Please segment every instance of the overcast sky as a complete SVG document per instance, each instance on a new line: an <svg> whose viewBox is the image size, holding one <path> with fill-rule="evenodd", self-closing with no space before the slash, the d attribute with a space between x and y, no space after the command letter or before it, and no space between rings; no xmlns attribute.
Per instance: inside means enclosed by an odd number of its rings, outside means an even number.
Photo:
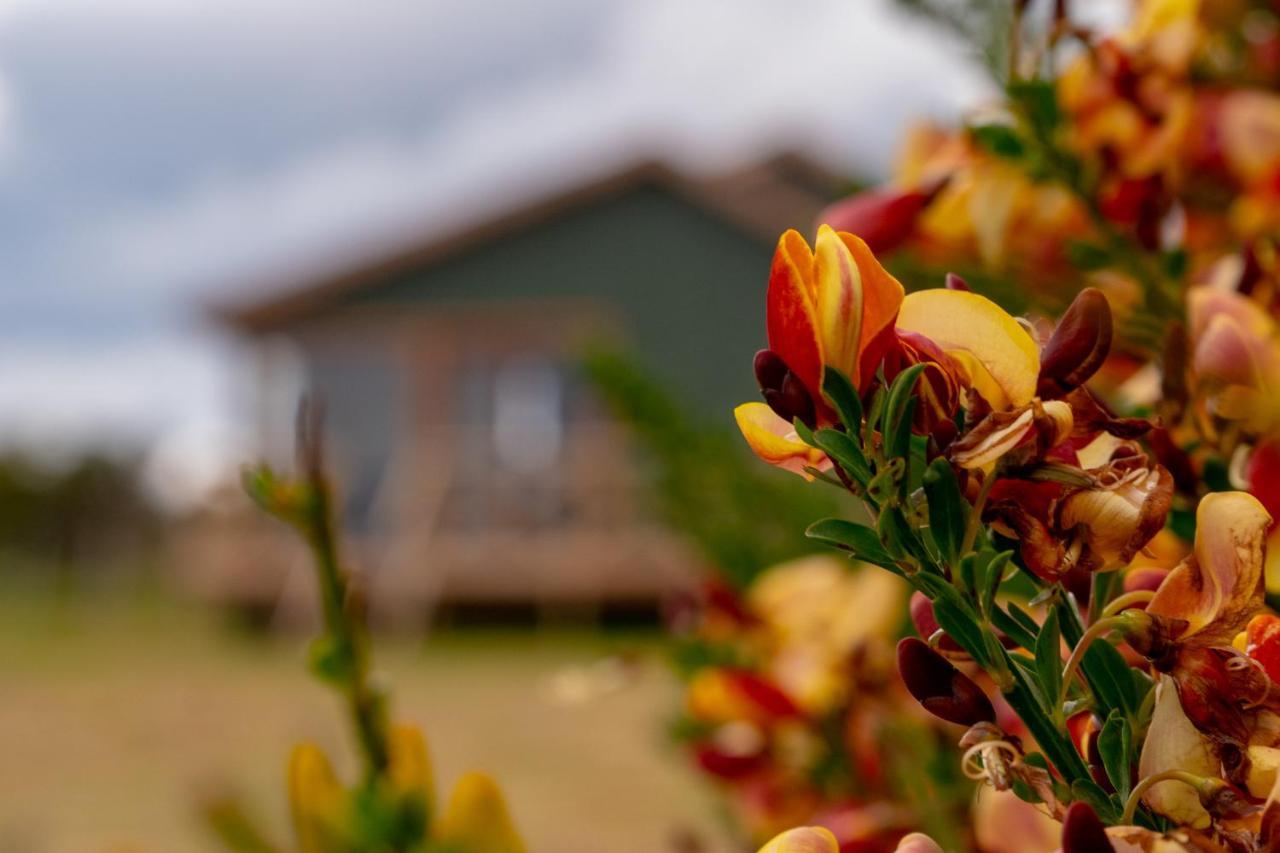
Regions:
<svg viewBox="0 0 1280 853"><path fill-rule="evenodd" d="M203 324L200 307L279 274L321 267L426 230L443 229L645 154L662 154L691 169L724 168L781 147L797 147L868 175L885 171L906 121L919 115L951 116L982 97L988 83L957 46L877 0L577 0L434 2L278 0L0 0L0 441L52 450L98 443L217 456L236 440L236 352Z"/></svg>

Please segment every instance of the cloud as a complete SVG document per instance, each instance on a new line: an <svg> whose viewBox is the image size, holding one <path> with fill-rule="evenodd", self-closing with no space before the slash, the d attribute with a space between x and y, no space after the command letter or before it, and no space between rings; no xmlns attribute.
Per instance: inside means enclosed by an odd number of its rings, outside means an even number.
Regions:
<svg viewBox="0 0 1280 853"><path fill-rule="evenodd" d="M229 391L238 379L226 347L189 329L201 303L249 292L261 282L331 264L426 231L446 229L643 155L662 152L689 169L726 169L780 147L799 147L865 173L884 173L904 124L919 114L949 116L988 90L955 47L872 0L783 2L728 0L545 0L539 3L271 3L132 0L126 3L21 3L0 15L0 44L11 89L17 146L0 178L0 245L20 283L0 293L0 319L13 340L0 361L0 435L92 442L104 432L143 441L205 434L235 420Z"/></svg>

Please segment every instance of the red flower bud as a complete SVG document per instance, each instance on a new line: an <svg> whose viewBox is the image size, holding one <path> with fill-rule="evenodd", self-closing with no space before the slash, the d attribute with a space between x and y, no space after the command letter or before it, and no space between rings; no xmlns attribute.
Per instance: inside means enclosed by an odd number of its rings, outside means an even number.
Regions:
<svg viewBox="0 0 1280 853"><path fill-rule="evenodd" d="M936 633L941 630L934 614L932 601L922 593L916 590L911 597L909 605L910 616L919 635L927 641ZM960 652L962 648L950 637L943 633L938 644L938 648L945 652Z"/></svg>
<svg viewBox="0 0 1280 853"><path fill-rule="evenodd" d="M758 385L763 390L778 390L789 371L787 366L780 356L770 349L761 349L755 354L753 366Z"/></svg>
<svg viewBox="0 0 1280 853"><path fill-rule="evenodd" d="M1042 353L1038 392L1043 398L1059 397L1083 384L1098 370L1109 353L1113 335L1112 315L1108 301L1101 291L1094 288L1086 288L1079 293L1062 317Z"/></svg>
<svg viewBox="0 0 1280 853"><path fill-rule="evenodd" d="M798 418L812 428L816 426L815 407L814 401L798 376L789 370L784 361L773 350L765 349L757 352L753 364L755 374L765 401L778 416L789 422Z"/></svg>
<svg viewBox="0 0 1280 853"><path fill-rule="evenodd" d="M971 289L967 281L960 276L952 272L948 272L945 278L944 287L948 290L970 292Z"/></svg>
<svg viewBox="0 0 1280 853"><path fill-rule="evenodd" d="M1114 853L1115 849L1105 831L1105 827L1092 808L1084 801L1076 801L1068 807L1063 820L1062 853Z"/></svg>
<svg viewBox="0 0 1280 853"><path fill-rule="evenodd" d="M900 641L897 648L898 669L905 685L913 697L928 711L941 719L961 725L971 726L981 722L995 722L995 712L989 699L976 683L953 666L941 655L919 639L908 637Z"/></svg>
<svg viewBox="0 0 1280 853"><path fill-rule="evenodd" d="M836 230L851 233L861 238L875 254L891 251L907 240L913 232L917 218L933 198L934 192L887 190L883 189L860 193L832 204L819 215L818 221L829 225Z"/></svg>

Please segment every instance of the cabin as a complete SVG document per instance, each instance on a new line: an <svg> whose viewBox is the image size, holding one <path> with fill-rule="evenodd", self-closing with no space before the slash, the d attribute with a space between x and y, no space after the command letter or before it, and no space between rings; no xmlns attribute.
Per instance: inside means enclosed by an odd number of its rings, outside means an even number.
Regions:
<svg viewBox="0 0 1280 853"><path fill-rule="evenodd" d="M756 395L750 360L765 339L762 295L776 238L787 226L809 231L819 210L845 188L842 181L804 159L787 154L733 174L693 178L655 161L642 163L483 222L309 281L264 284L261 297L218 309L215 316L251 352L255 374L248 378L261 450L268 459L288 460L296 398L305 389L325 402L331 457L344 494L343 519L377 614L404 619L442 607L647 608L694 577L697 561L675 536L656 525L646 511L635 447L574 368L586 346L625 347L682 399L727 420L733 405ZM204 586L224 598L252 598L264 604L289 593L288 570L244 564L237 569L205 567ZM239 560L263 563L274 549L262 546Z"/></svg>

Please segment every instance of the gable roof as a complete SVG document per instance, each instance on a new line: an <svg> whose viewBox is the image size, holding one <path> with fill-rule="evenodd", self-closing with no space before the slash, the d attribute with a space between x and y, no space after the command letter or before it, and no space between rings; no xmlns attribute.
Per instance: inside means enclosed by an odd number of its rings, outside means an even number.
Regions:
<svg viewBox="0 0 1280 853"><path fill-rule="evenodd" d="M345 296L411 272L425 269L586 207L643 188L656 187L707 211L770 246L786 228L813 222L822 208L848 187L848 181L799 155L786 153L740 171L709 178L692 178L656 160L644 161L607 176L536 201L476 224L358 262L336 273L298 281L284 287L272 287L269 297L212 309L216 320L244 332L266 331L313 312Z"/></svg>

